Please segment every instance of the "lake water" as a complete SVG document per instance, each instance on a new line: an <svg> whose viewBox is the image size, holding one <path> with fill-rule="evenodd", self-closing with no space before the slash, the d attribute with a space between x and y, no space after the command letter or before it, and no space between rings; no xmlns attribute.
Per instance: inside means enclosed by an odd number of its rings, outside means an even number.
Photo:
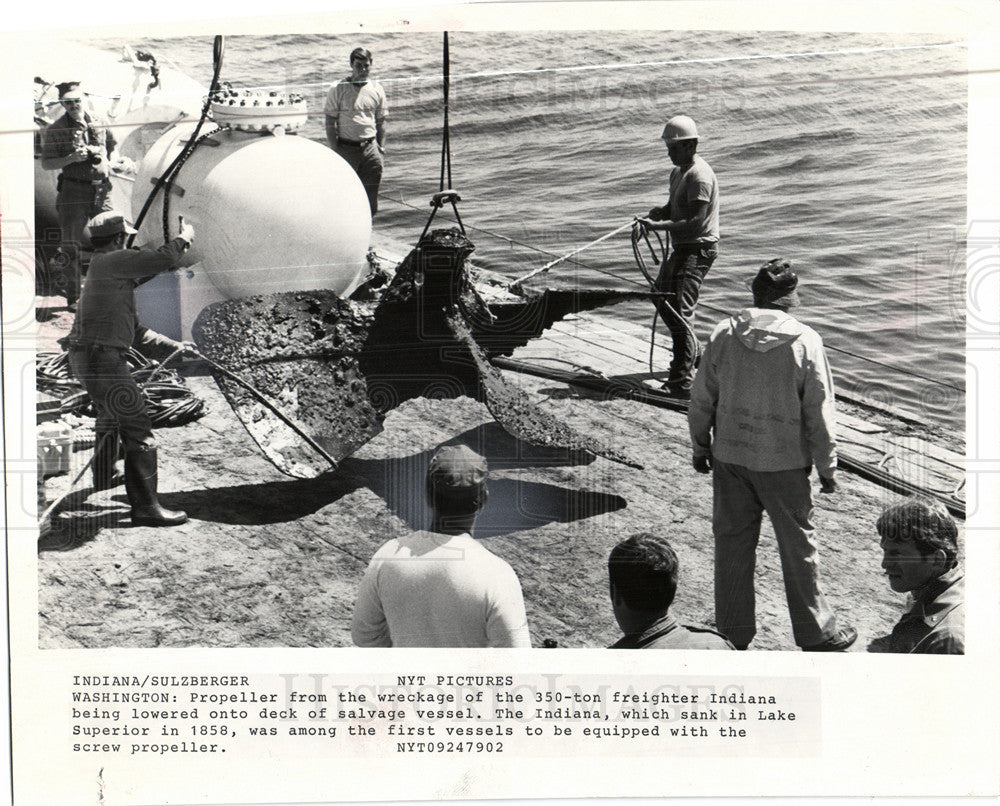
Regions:
<svg viewBox="0 0 1000 806"><path fill-rule="evenodd" d="M965 48L941 36L812 33L606 32L451 33L450 131L453 186L462 193L461 214L476 245L476 263L511 276L521 275L598 238L665 200L670 164L660 134L665 119L679 112L695 117L701 134L699 153L713 166L720 184L722 238L719 256L704 285L696 328L705 337L717 320L749 302L743 282L767 258L790 257L801 277L798 315L824 335L840 391L920 414L929 421L964 429L967 56ZM374 75L385 87L390 108L386 165L376 227L413 242L426 222L428 198L439 188L442 138L441 35L396 33L359 36L227 37L222 78L237 86L275 86L305 93L312 113L304 135L323 138L323 101L328 85L349 73L348 54L358 44L374 51ZM643 285L626 231L551 269L545 283L591 287ZM208 38L130 41L207 85L212 75L212 41ZM624 314L648 323L652 311L633 305Z"/></svg>

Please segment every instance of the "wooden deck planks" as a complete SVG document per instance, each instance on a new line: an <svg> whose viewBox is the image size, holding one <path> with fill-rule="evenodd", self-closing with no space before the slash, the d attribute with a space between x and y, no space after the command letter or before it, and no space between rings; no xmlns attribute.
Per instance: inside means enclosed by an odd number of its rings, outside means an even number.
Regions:
<svg viewBox="0 0 1000 806"><path fill-rule="evenodd" d="M655 390L665 375L670 356L669 337L658 331L653 373L648 372L649 331L640 324L611 318L601 313L588 312L569 317L555 324L539 338L514 353L513 358L542 367L592 369L607 377L640 381ZM912 435L898 434L841 409L838 413L838 436L842 455L870 464L909 483L964 502L964 456L949 448Z"/></svg>

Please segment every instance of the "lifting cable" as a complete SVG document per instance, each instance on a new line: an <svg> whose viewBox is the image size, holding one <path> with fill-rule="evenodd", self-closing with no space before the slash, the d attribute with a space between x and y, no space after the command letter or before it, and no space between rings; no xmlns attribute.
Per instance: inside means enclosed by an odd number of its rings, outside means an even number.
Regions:
<svg viewBox="0 0 1000 806"><path fill-rule="evenodd" d="M449 108L450 88L450 65L448 32L446 30L443 34L443 132L442 139L441 172L439 187L439 191L446 191L445 178L447 172L447 189L452 190L452 180L450 146Z"/></svg>
<svg viewBox="0 0 1000 806"><path fill-rule="evenodd" d="M442 208L445 203L450 203L454 214L463 235L467 233L458 211L457 202L461 200L460 195L453 189L452 182L450 143L449 108L450 88L450 66L448 34L446 30L443 34L443 126L441 164L441 172L438 192L433 195L430 204L432 211L425 225L419 241L423 241L438 210ZM447 177L447 188L444 186Z"/></svg>

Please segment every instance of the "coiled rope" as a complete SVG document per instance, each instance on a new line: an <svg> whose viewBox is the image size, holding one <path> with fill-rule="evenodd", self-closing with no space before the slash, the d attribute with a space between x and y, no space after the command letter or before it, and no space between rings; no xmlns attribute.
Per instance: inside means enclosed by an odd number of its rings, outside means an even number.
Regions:
<svg viewBox="0 0 1000 806"><path fill-rule="evenodd" d="M131 348L125 354L126 362L132 367L131 373L145 399L146 411L154 427L170 427L182 425L201 417L205 411L204 401L194 396L176 371L165 367L184 352L185 348L177 348L159 365ZM57 353L40 353L36 358L36 389L61 399L60 414L81 414L92 416L96 413L89 395L79 382L71 376L67 352ZM94 446L94 453L73 479L65 493L51 503L39 519L39 532L43 535L51 529L53 515L64 501L74 493L78 483L92 465L103 444L113 435L105 432Z"/></svg>
<svg viewBox="0 0 1000 806"><path fill-rule="evenodd" d="M179 374L166 366L184 350L177 349L161 363L152 362L137 351L130 349L124 354L132 375L145 399L146 411L154 427L176 427L196 420L205 414L205 402L193 394ZM60 400L60 413L93 416L97 413L91 399L81 383L71 376L67 352L59 353L40 353L36 359L36 388Z"/></svg>
<svg viewBox="0 0 1000 806"><path fill-rule="evenodd" d="M701 350L700 342L687 318L675 309L668 300L669 295L665 292L660 292L656 287L656 282L649 271L642 253L640 242L644 240L649 250L654 264L661 264L666 252L666 244L657 232L656 234L659 247L659 253L649 239L648 230L635 220L632 223L631 240L633 255L638 266L648 284L652 293L658 296L661 304L668 309L677 321L681 322L689 334L695 347L695 360L696 364ZM650 336L649 369L651 375L654 371L654 358L656 330L659 317L659 310L653 316Z"/></svg>

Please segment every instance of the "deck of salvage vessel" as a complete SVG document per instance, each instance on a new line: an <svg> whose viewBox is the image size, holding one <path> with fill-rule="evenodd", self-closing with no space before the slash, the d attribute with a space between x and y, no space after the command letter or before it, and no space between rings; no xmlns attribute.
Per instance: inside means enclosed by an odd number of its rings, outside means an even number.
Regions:
<svg viewBox="0 0 1000 806"><path fill-rule="evenodd" d="M674 611L684 623L712 624L711 480L692 471L685 415L526 374L505 372L544 407L577 428L604 439L644 464L640 471L602 459L588 460L519 443L496 426L485 407L469 399L409 401L387 415L385 431L344 462L336 473L305 482L281 475L258 451L201 365L186 366L189 386L208 402L209 413L194 424L156 432L161 448L161 496L165 506L187 510L192 520L174 529L131 528L123 488L88 495L87 476L80 483L84 497L70 500L39 545L39 638L41 647L264 646L346 646L356 585L371 555L385 539L428 523L421 482L431 453L444 442L463 441L485 454L491 466L490 499L477 524L476 536L513 566L522 581L534 646L551 637L562 647L604 647L619 637L607 596L606 558L613 544L641 529L660 532L671 540L681 561L681 580ZM858 651L892 626L904 601L890 591L881 572L874 522L881 507L895 495L865 480L842 472L836 496L815 495L823 586L836 612L859 629ZM515 359L556 367L589 366L609 376L642 376L647 370L648 334L615 318L613 308L568 319L513 355ZM758 634L752 648L794 650L773 534L765 518L757 569ZM872 451L890 438L863 419L845 415L845 438ZM901 442L940 469L962 459L941 446L926 450L911 434ZM71 475L51 478L45 483L45 497L54 499L90 456L87 450L74 454ZM41 350L69 325L67 314L42 325ZM665 367L669 352L658 347L657 364Z"/></svg>
<svg viewBox="0 0 1000 806"><path fill-rule="evenodd" d="M684 411L687 403L674 404L657 389L667 372L649 372L649 330L638 324L594 313L556 323L546 334L546 338L530 344L519 350L513 360L500 364L543 376L565 379L567 374L576 375L592 390L631 395L650 403ZM890 412L858 401L848 403L841 400L838 411L838 443L841 468L884 482L891 489L899 493L926 492L936 496L956 514L964 517L965 503L964 456L951 448L961 449L961 445L941 446L929 440L927 430L913 427L913 421L893 418ZM658 336L654 353L653 367L666 367L669 360L669 340ZM951 436L948 442L958 442L957 436Z"/></svg>

